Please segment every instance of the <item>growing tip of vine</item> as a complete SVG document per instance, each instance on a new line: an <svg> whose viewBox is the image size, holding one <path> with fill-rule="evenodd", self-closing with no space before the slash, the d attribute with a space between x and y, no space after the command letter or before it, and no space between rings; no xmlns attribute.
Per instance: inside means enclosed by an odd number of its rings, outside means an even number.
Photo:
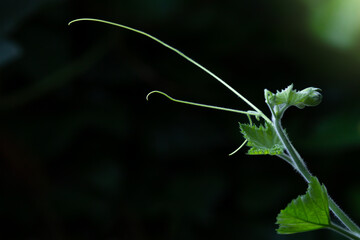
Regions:
<svg viewBox="0 0 360 240"><path fill-rule="evenodd" d="M170 97L168 95L160 91L156 90L149 92L146 97L146 100L149 101L149 96L155 93L158 93L163 95L167 97Z"/></svg>
<svg viewBox="0 0 360 240"><path fill-rule="evenodd" d="M79 21L79 19L77 19L70 21L68 24L69 27L72 23Z"/></svg>
<svg viewBox="0 0 360 240"><path fill-rule="evenodd" d="M94 21L97 19L87 18L77 18L79 19L75 19L69 22L68 25L69 27L72 23L76 22L81 21Z"/></svg>

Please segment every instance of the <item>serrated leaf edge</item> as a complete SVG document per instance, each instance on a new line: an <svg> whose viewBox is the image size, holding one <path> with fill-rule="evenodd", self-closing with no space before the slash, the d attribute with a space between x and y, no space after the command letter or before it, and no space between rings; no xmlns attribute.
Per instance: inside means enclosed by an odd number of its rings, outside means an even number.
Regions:
<svg viewBox="0 0 360 240"><path fill-rule="evenodd" d="M249 139L251 139L246 132L243 127L244 126L250 127L251 128L256 131L261 131L265 132L269 130L270 126L266 123L265 122L265 126L261 124L258 126L249 124L245 124L239 123L241 131L242 135L243 133L244 138L248 140L247 145L247 146L251 147L248 151L249 156L250 155L267 155L265 154L274 155L278 155L283 153L284 149L284 147L280 144L276 144L271 148L259 148Z"/></svg>
<svg viewBox="0 0 360 240"><path fill-rule="evenodd" d="M324 228L329 227L330 223L330 217L328 197L327 191L326 187L322 184L320 184L320 183L316 177L312 177L307 190L305 194L297 197L297 198L293 200L287 205L285 209L281 210L276 219L277 219L276 224L279 224L279 228L276 231L280 234L288 234L304 232L320 229ZM296 204L297 201L301 201L302 207L306 216L307 220L309 215L306 213L304 199L308 193L309 197L310 196L311 201L313 201L314 206L321 210L325 210L327 217L328 222L325 224L314 222L309 220L305 221L297 216L295 216L284 211L293 205L297 205ZM292 218L299 220L300 222L293 225L309 224L307 223L315 225L312 229L303 231L296 231L292 232L282 231L282 229L286 229L290 224L283 225L279 222L282 214L286 215ZM319 206L314 200L311 193L314 188L314 183L316 187L317 186L320 186L321 195L321 199L322 203L327 206L327 209L323 209L323 207ZM319 221L320 222L319 216L317 213L316 216Z"/></svg>

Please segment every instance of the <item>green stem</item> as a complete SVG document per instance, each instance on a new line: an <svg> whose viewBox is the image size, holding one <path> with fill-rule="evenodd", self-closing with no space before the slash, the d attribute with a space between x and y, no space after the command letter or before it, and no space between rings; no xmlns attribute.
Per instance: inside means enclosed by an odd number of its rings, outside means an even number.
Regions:
<svg viewBox="0 0 360 240"><path fill-rule="evenodd" d="M331 222L329 226L327 227L330 229L350 239L355 240L360 240L360 236L357 234L349 231Z"/></svg>
<svg viewBox="0 0 360 240"><path fill-rule="evenodd" d="M312 176L301 157L294 147L291 143L281 125L279 118L273 118L274 127L279 137L291 159L292 163L294 167L303 177L309 183ZM350 231L360 234L360 228L345 214L333 200L330 196L329 198L329 206L332 211L335 215Z"/></svg>
<svg viewBox="0 0 360 240"><path fill-rule="evenodd" d="M299 154L293 146L287 136L281 125L280 120L281 119L274 118L273 121L273 125L274 123L275 130L287 152L291 158L292 164L295 168L303 177L307 182L310 182L311 174L309 170L307 168L304 162Z"/></svg>
<svg viewBox="0 0 360 240"><path fill-rule="evenodd" d="M157 42L176 53L201 69L214 78L219 82L222 84L236 95L256 111L262 117L269 123L271 123L271 120L259 109L247 99L229 85L224 81L213 73L198 63L175 48L169 45L155 37L147 33L140 30L129 27L124 25L111 22L103 20L90 18L80 18L69 22L69 25L75 22L82 21L93 21L107 24L112 25L126 29L143 35Z"/></svg>
<svg viewBox="0 0 360 240"><path fill-rule="evenodd" d="M290 156L284 153L277 155L278 157L284 160L289 163L289 164L293 166L292 160Z"/></svg>
<svg viewBox="0 0 360 240"><path fill-rule="evenodd" d="M360 234L360 229L345 213L334 201L329 195L329 206L332 211L341 222L350 230L355 233Z"/></svg>

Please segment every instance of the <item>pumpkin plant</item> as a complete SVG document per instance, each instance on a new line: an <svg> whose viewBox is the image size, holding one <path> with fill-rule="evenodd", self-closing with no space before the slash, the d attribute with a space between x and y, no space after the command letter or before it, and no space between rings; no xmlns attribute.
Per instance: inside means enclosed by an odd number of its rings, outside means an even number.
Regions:
<svg viewBox="0 0 360 240"><path fill-rule="evenodd" d="M146 98L148 101L150 95L155 94L160 94L175 102L243 114L248 115L249 123L240 123L240 131L245 139L241 146L230 155L234 154L245 145L249 146L248 154L253 155L275 155L289 163L305 180L308 184L308 188L305 194L299 196L286 206L277 216L276 222L279 226L276 231L280 234L290 234L303 232L320 229L329 229L341 234L349 239L360 240L360 229L343 211L328 194L325 185L321 184L316 176L312 175L308 169L304 161L289 139L288 135L282 126L281 121L287 109L292 106L302 109L306 107L310 107L317 106L322 100L321 90L319 88L309 87L300 91L294 89L293 84L280 91L272 92L266 89L264 91L265 102L269 108L271 115L270 117L266 116L262 111L241 94L216 75L195 61L178 50L149 34L144 32L124 25L102 20L90 18L82 18L71 21L69 25L75 22L84 21L93 21L112 25L132 31L143 35L161 44L176 53L204 71L226 87L248 105L252 109L248 110L240 110L221 107L187 101L176 99L160 91L153 91L148 94ZM341 225L334 222L331 218L330 211L340 221Z"/></svg>

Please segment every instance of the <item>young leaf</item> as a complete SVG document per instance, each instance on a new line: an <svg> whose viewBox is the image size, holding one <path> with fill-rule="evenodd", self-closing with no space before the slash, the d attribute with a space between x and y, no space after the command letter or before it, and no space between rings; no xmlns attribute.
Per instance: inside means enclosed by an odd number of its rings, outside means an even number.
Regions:
<svg viewBox="0 0 360 240"><path fill-rule="evenodd" d="M245 139L247 139L247 146L251 147L248 152L248 154L253 155L262 155L266 154L273 155L277 155L283 153L284 148L274 129L272 125L265 123L265 127L261 125L258 127L254 125L244 124L240 124L241 133L242 133Z"/></svg>
<svg viewBox="0 0 360 240"><path fill-rule="evenodd" d="M322 95L319 93L320 89L318 88L311 87L301 90L303 91L298 91L293 89L293 84L292 84L280 92L278 90L276 94L274 94L266 89L265 92L266 103L269 105L276 115L281 116L287 108L291 106L295 106L301 109L307 106L316 106L320 103L322 99Z"/></svg>
<svg viewBox="0 0 360 240"><path fill-rule="evenodd" d="M324 228L330 226L330 222L329 207L327 191L324 185L321 185L316 177L312 177L307 191L305 195L300 196L296 199L291 202L287 207L278 214L276 223L280 225L277 231L280 234L289 234L302 232L314 230Z"/></svg>

